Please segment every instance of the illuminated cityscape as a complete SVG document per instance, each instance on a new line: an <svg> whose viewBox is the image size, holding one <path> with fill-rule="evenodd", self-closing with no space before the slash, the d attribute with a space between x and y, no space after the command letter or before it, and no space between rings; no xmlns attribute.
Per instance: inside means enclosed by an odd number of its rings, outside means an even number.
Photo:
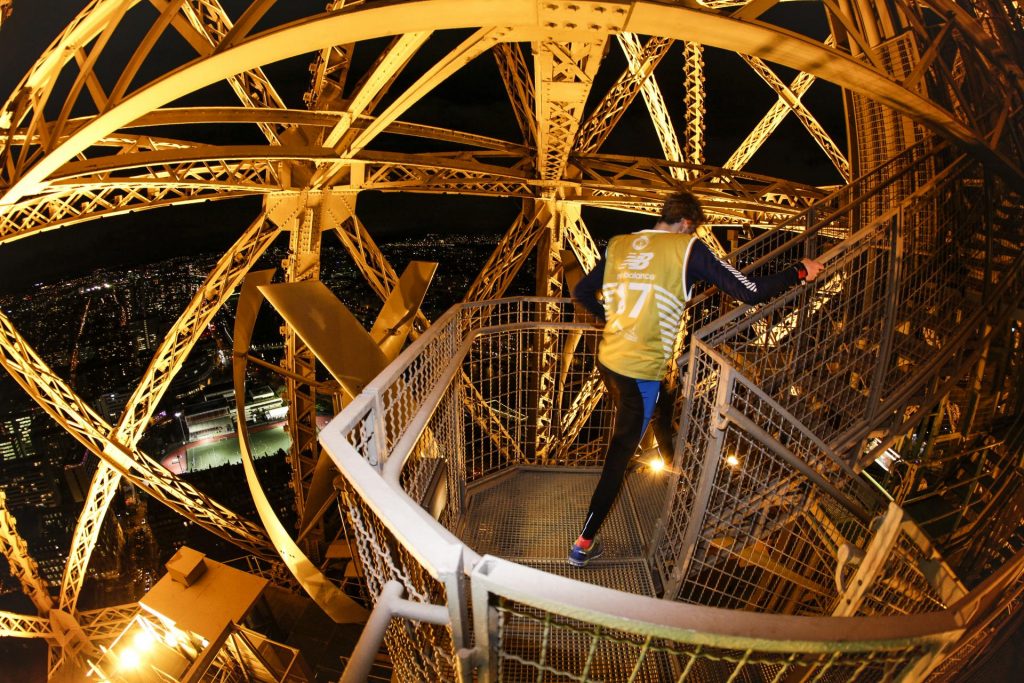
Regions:
<svg viewBox="0 0 1024 683"><path fill-rule="evenodd" d="M100 270L82 278L37 286L23 293L0 295L0 307L8 313L53 370L64 376L107 419L116 422L156 346L217 258L211 255L170 260L115 272ZM45 510L36 524L20 513L22 534L30 544L45 580L60 584L72 532L96 465L87 452L25 395L9 376L2 381L5 419L0 428L0 445L7 505L15 511ZM149 452L165 455L164 466L181 474L226 464L225 448L212 443L208 457L201 446L217 437L235 435L236 420L227 349L234 312L229 301L176 377L146 436ZM430 236L383 245L398 264L425 252L452 265L450 290L435 289L439 301L429 303L435 316L456 300L457 283L472 276L494 246L495 236ZM287 405L280 396L284 384L268 372L267 380L276 384L256 387L246 400L246 422L251 426L278 425L287 417ZM95 572L112 584L103 589L140 597L125 584L117 559L124 556L124 533L119 530L112 545L100 544L109 554L105 561L118 569ZM324 263L339 263L337 271L324 273L322 279L338 292L353 288L361 277L336 249L324 251ZM261 357L279 361L283 348L275 326L268 324L253 345ZM169 533L161 547L178 549L185 541L172 514L162 521ZM368 295L361 305L357 300L349 305L365 321L370 321L372 302ZM285 431L278 426L273 444L286 451L290 443ZM274 248L264 257L268 263L282 260L284 251ZM186 467L185 450L191 450L196 460L192 468ZM251 504L243 491L235 504L243 509ZM161 568L154 557L148 570L155 572ZM7 585L10 592L21 593L16 582ZM286 478L276 484L287 490ZM240 466L240 455L229 460ZM160 517L158 507L148 513Z"/></svg>
<svg viewBox="0 0 1024 683"><path fill-rule="evenodd" d="M878 3L601 0L294 0L93 0L29 3L0 1L0 53L6 65L0 146L0 681L56 681L929 681L1013 680L1024 608L1024 24L1012 0L888 0ZM653 226L664 198L684 188L700 199L707 217L697 236L730 268L760 277L812 256L824 264L822 275L751 307L701 284L690 293L660 400L665 420L645 436L603 532L607 553L586 568L565 563L602 465L615 417L595 363L601 331L568 294L602 257L609 236Z"/></svg>

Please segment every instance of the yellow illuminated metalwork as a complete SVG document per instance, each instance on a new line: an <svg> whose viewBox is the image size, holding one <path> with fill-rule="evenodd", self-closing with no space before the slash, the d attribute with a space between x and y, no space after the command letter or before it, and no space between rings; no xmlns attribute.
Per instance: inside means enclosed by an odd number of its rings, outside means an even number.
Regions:
<svg viewBox="0 0 1024 683"><path fill-rule="evenodd" d="M184 515L252 553L268 555L278 546L260 529L163 470L137 447L157 403L202 331L278 233L288 232L292 249L283 287L317 290L322 232L334 232L388 311L371 336L384 350L360 337L352 343L361 353L336 352L331 335L353 330L352 321L321 329L297 296L280 294L289 311L284 365L291 382L296 501L307 551L320 552L323 539L306 536L326 476L316 444L316 394L333 390L316 382L314 352L339 373L352 358L366 360L365 373L376 371L428 322L354 210L361 191L483 195L520 201L522 209L465 295L467 301L501 297L530 256L537 256L537 294L560 294L567 251L588 271L600 256L582 213L594 207L639 213L646 222L666 194L685 186L703 199L713 221L735 225L772 224L799 213L827 193L825 188L741 172L787 114L794 113L845 180L857 177L930 129L957 143L1021 188L1020 150L1015 151L1022 75L1013 38L998 24L1006 3L979 2L976 17L955 2L823 3L821 10L832 36L804 36L766 21L773 2L714 0L691 3L615 0L471 2L456 0L355 3L337 0L281 26L274 23L275 0L258 1L233 18L217 0L91 1L35 62L0 111L0 244L107 216L211 200L264 195L263 212L219 262L164 340L117 425L107 424L44 363L4 314L0 314L0 362L44 409L101 460L74 538L56 607L85 625L76 603L100 525L122 476ZM777 95L775 104L726 162L707 163L705 47L741 54ZM509 140L403 120L432 92L470 63L491 53L495 58L521 138ZM551 434L576 435L602 394L595 377L583 382L558 426L551 410L571 345L555 348L554 336L539 334L538 431L528 456L561 457ZM664 158L647 159L603 153L603 144L641 92ZM805 95L817 80L841 87L847 99L849 151L817 122ZM305 109L289 109L264 69L276 61L315 51ZM259 129L266 144L227 145L148 134L243 123ZM474 421L513 463L528 458L474 389L464 403ZM144 8L151 23L110 80L96 66L111 59L118 28L134 21ZM653 74L672 49L683 51L685 112L670 111L664 96L668 83ZM173 31L193 52L180 68L150 77L154 45ZM418 137L455 152L407 154L380 150L375 143L391 134ZM226 83L239 100L239 107L172 106L217 83ZM415 74L409 67L434 35L462 30L460 42ZM613 40L625 50L625 70L599 82L613 84L606 93L592 92ZM350 82L353 52L380 38L388 44L358 82ZM799 323L789 312L774 327L755 330L765 344L774 345ZM42 633L39 622L0 615L0 630ZM342 383L361 388L373 376L349 374ZM797 72L788 84L775 75L779 65ZM952 70L941 62L945 54L957 54ZM0 17L5 19L13 3L0 1Z"/></svg>

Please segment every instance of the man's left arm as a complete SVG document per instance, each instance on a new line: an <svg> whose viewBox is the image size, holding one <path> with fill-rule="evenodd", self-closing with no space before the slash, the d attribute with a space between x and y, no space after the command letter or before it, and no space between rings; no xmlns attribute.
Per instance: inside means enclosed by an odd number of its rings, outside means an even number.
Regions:
<svg viewBox="0 0 1024 683"><path fill-rule="evenodd" d="M604 277L605 265L604 260L600 260L592 270L578 282L572 293L573 298L598 318L600 322L605 323L605 313L603 304L596 295L602 290Z"/></svg>
<svg viewBox="0 0 1024 683"><path fill-rule="evenodd" d="M765 302L801 282L814 280L823 268L822 264L807 258L795 265L773 274L759 277L746 276L731 265L716 258L707 246L698 241L693 245L686 272L688 285L698 280L706 281L716 286L724 292L746 304L756 304Z"/></svg>

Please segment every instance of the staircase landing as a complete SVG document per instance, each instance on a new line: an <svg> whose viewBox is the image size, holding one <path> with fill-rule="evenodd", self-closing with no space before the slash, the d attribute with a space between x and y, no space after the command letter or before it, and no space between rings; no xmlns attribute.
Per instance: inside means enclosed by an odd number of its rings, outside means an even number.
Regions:
<svg viewBox="0 0 1024 683"><path fill-rule="evenodd" d="M465 521L459 536L480 555L488 554L580 581L641 595L655 596L657 587L646 562L647 549L665 498L669 474L654 473L642 467L628 474L623 488L600 532L605 548L604 554L585 568L574 568L566 562L567 552L578 534L587 512L590 498L601 472L595 468L534 468L520 467L472 486L468 490Z"/></svg>

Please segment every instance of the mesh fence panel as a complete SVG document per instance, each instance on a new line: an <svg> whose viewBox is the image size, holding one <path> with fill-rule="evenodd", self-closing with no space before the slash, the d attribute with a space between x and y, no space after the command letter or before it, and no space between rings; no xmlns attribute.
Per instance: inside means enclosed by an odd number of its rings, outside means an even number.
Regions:
<svg viewBox="0 0 1024 683"><path fill-rule="evenodd" d="M459 316L451 315L445 317L434 326L439 328L430 336L430 343L421 347L420 351L409 359L401 370L401 374L390 383L381 394L382 412L385 417L384 421L385 435L384 447L389 453L414 416L430 395L431 390L450 366L457 353L462 340Z"/></svg>
<svg viewBox="0 0 1024 683"><path fill-rule="evenodd" d="M861 226L884 213L879 207L893 207L915 187L925 182L934 172L936 156L945 152L945 148L929 140L910 147L863 176L837 190L802 213L769 230L763 231L731 252L726 259L746 273L759 276L775 272L806 256L814 257L835 246L852 234L855 226ZM715 289L695 295L687 307L687 330L702 330L732 311L738 305ZM769 320L759 320L754 323L756 335L773 341L793 330L797 317L781 315ZM841 274L824 285L823 294L833 297L847 285L847 279ZM752 308L747 314L736 319L735 324L742 324L756 312Z"/></svg>
<svg viewBox="0 0 1024 683"><path fill-rule="evenodd" d="M966 245L976 231L977 214L964 199L961 184L971 170L964 161L948 165L939 176L861 231L834 259L824 280L811 288L800 288L744 316L734 316L704 329L699 336L815 434L834 446L854 441L885 410L893 411L895 399L926 383L934 361L941 353L954 365L963 351L952 343L963 333L963 320L976 309L965 295Z"/></svg>
<svg viewBox="0 0 1024 683"><path fill-rule="evenodd" d="M737 649L682 642L605 627L536 609L513 600L497 597L495 609L498 617L497 679L504 681L561 681L600 682L637 681L691 683L720 683L724 681L774 682L795 679L835 683L895 681L917 659L928 654L932 646L921 643L857 652L772 652L755 649Z"/></svg>
<svg viewBox="0 0 1024 683"><path fill-rule="evenodd" d="M374 465L378 465L378 460L381 450L376 447L381 436L376 433L376 425L374 421L376 414L373 410L372 404L368 401L364 401L358 415L351 414L351 426L345 430L346 439L364 459Z"/></svg>
<svg viewBox="0 0 1024 683"><path fill-rule="evenodd" d="M856 158L860 160L861 170L870 170L891 157L894 152L905 148L922 135L921 127L900 113L887 106L860 95L851 94L853 120L856 130L857 151ZM895 77L903 79L912 71L918 60L919 51L915 44L915 36L908 32L878 44L875 49L884 69ZM872 201L869 211L876 215L885 208L879 196Z"/></svg>
<svg viewBox="0 0 1024 683"><path fill-rule="evenodd" d="M737 609L802 614L831 614L841 594L835 582L837 552L841 543L866 548L872 535L866 523L867 516L879 512L879 506L864 484L826 446L744 377L730 372L727 387L721 387L723 359L698 342L692 352L690 409L679 481L655 562L678 586L673 597L685 602ZM909 539L902 535L857 611L866 615L897 614L942 608L942 603L918 566L925 557ZM819 483L798 468L796 463L817 474ZM728 419L720 423L719 412ZM672 524L673 518L687 522Z"/></svg>
<svg viewBox="0 0 1024 683"><path fill-rule="evenodd" d="M491 412L491 422L470 425L471 436L467 456L469 467L466 481L471 482L515 465L524 463L529 457L527 449L527 427L530 406L523 376L519 375L519 369L525 367L530 348L521 331L507 335L486 334L476 339L464 364L469 383ZM494 430L493 422L500 424L500 429Z"/></svg>
<svg viewBox="0 0 1024 683"><path fill-rule="evenodd" d="M388 581L398 580L405 589L407 599L422 603L447 604L447 591L409 551L404 543L393 534L364 500L349 487L343 491L342 501L352 529L368 592L372 596L377 596ZM402 681L457 681L456 653L450 627L403 619L392 619L388 627L385 641L396 673Z"/></svg>
<svg viewBox="0 0 1024 683"><path fill-rule="evenodd" d="M545 335L528 328L480 333L474 340L463 365L469 391L487 406L490 417L485 421L476 410L467 422L467 481L471 482L518 464L535 463L541 446L536 440L537 408L542 385L536 369L543 354L556 354L558 361L551 370L551 413L553 442L547 450L546 464L573 465L598 465L602 462L611 418L610 408L603 400L603 387L595 370L597 330L549 329Z"/></svg>
<svg viewBox="0 0 1024 683"><path fill-rule="evenodd" d="M794 470L791 464L733 425L728 425L722 440L726 460L715 464L703 516L690 518L690 525L700 531L696 538L682 542L694 544L676 598L682 601L728 608L810 614L829 614L838 596L833 579L836 561L833 541L819 530L823 521L847 542L862 548L868 536L864 525L857 522L844 507L812 484L808 479ZM666 539L662 551L668 555L677 547L672 539Z"/></svg>
<svg viewBox="0 0 1024 683"><path fill-rule="evenodd" d="M929 558L913 541L906 533L900 533L893 550L860 607L858 613L866 616L900 614L915 614L939 610L947 606L930 586L922 568L928 566L925 561Z"/></svg>
<svg viewBox="0 0 1024 683"><path fill-rule="evenodd" d="M400 474L400 486L412 499L431 509L439 489L444 488L444 505L440 510L444 516L442 520L448 527L454 526L462 511L463 495L465 443L463 425L463 399L458 376L455 381L441 398L420 438L416 440Z"/></svg>

